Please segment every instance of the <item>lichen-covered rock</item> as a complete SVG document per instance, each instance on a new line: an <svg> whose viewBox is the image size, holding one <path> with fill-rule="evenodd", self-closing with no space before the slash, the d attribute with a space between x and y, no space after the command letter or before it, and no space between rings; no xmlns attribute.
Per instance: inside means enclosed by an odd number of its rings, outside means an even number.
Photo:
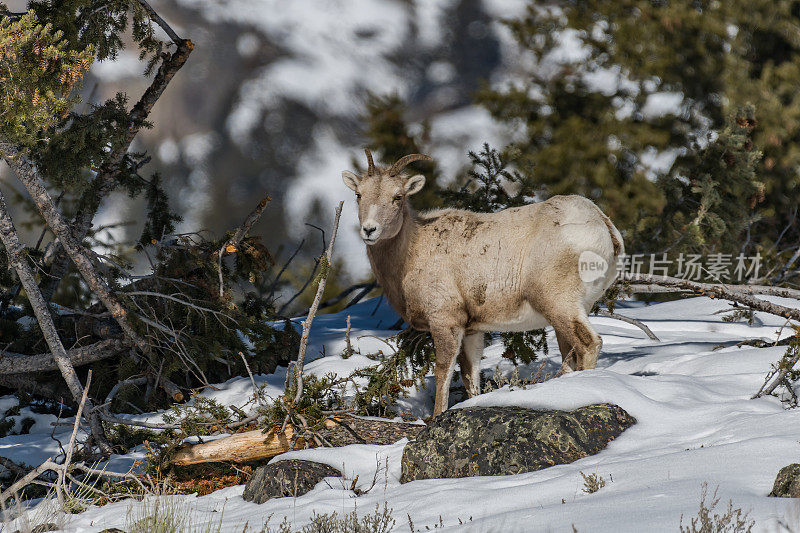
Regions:
<svg viewBox="0 0 800 533"><path fill-rule="evenodd" d="M257 503L263 503L272 498L279 497L298 497L312 490L324 477L341 476L339 471L327 465L315 462L303 460L282 460L271 464L262 466L257 468L246 485L243 494L243 499Z"/></svg>
<svg viewBox="0 0 800 533"><path fill-rule="evenodd" d="M782 468L777 475L772 491L768 496L777 497L783 497L800 498L800 464L795 463Z"/></svg>
<svg viewBox="0 0 800 533"><path fill-rule="evenodd" d="M423 479L515 474L537 470L558 464L565 464L599 452L611 441L636 422L624 409L612 404L598 404L580 408L573 411L535 410L518 407L474 407L449 410L436 417L416 438L403 449L401 482Z"/></svg>

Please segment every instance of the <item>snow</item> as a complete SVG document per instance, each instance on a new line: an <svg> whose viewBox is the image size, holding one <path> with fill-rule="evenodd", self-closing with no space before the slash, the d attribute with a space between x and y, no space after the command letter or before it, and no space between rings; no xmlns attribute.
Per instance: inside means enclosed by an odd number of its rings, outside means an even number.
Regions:
<svg viewBox="0 0 800 533"><path fill-rule="evenodd" d="M657 92L648 95L642 110L643 116L647 119L652 119L657 118L671 114L676 115L680 113L680 107L684 97L682 92Z"/></svg>
<svg viewBox="0 0 800 533"><path fill-rule="evenodd" d="M638 421L600 453L571 463L521 475L421 481L399 484L403 440L390 446L364 445L295 451L273 459L300 458L322 462L342 471L343 478L328 478L307 494L297 498L280 498L258 505L241 500L242 486L230 487L205 496L176 496L168 498L188 506L193 524L222 524L222 531L241 531L246 523L258 529L271 515L273 528L285 517L298 527L307 522L313 512L370 513L386 501L398 523L396 531L405 531L408 514L417 529L444 523L444 531L572 531L647 532L676 531L682 515L685 522L697 513L702 483L708 483L710 494L717 486L722 508L730 498L735 506L751 512L758 532L778 531L778 519L798 523L800 508L795 500L766 498L778 469L797 460L800 435L800 409L786 410L777 398L751 399L772 364L781 358L784 347L736 347L736 343L748 337L774 341L789 334L778 317L757 313L754 325L724 322L720 312L731 308L726 302L707 298L692 298L650 305L624 301L617 312L643 320L662 341L650 341L637 327L605 317L590 318L605 341L597 370L577 372L523 388L501 388L450 407L513 405L539 409L572 409L592 403L612 402L626 409ZM393 349L382 340L396 333L389 328L398 318L385 302L373 298L341 313L316 316L310 337L308 371L318 375L333 372L341 376L374 362L361 354L342 359L346 316L352 315L352 343L363 354ZM31 434L0 438L0 455L34 465L60 452L50 435L50 417L36 424ZM91 509L65 519L65 532L94 531L108 527L124 527L127 513L140 511L141 502L125 501ZM247 406L253 390L249 378L233 378L202 394L228 404ZM420 417L430 414L433 392L430 386L400 404ZM482 364L485 376L498 367L506 375L513 369L496 344L488 347ZM286 369L275 374L254 376L272 398L280 394ZM581 473L601 475L608 484L594 494L584 494ZM110 460L115 469L125 468L144 457L143 449ZM550 333L549 371L561 364L556 345ZM71 428L60 425L54 436L65 442ZM15 405L12 397L0 398L0 410ZM797 307L798 302L770 296L774 302ZM134 417L157 422L161 413ZM353 480L364 495L357 497L350 490Z"/></svg>
<svg viewBox="0 0 800 533"><path fill-rule="evenodd" d="M140 60L137 52L130 50L122 50L117 54L116 58L110 58L102 61L98 61L93 64L91 68L91 73L97 77L101 82L108 83L115 82L129 78L133 78L141 76L145 72L146 63Z"/></svg>

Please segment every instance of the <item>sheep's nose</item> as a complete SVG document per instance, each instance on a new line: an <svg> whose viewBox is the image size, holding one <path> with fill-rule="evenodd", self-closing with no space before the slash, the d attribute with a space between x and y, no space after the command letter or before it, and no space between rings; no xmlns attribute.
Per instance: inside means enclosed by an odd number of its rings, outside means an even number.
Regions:
<svg viewBox="0 0 800 533"><path fill-rule="evenodd" d="M372 232L373 234L377 228L377 226L363 226L363 230L366 237L367 237L371 236Z"/></svg>

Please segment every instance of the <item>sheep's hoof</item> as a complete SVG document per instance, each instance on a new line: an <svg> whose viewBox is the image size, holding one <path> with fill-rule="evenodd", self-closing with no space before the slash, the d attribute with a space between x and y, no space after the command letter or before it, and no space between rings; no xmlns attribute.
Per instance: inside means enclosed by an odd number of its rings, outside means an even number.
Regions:
<svg viewBox="0 0 800 533"><path fill-rule="evenodd" d="M575 371L572 367L565 363L563 363L559 371L557 373L555 377L558 377L565 374L570 373Z"/></svg>

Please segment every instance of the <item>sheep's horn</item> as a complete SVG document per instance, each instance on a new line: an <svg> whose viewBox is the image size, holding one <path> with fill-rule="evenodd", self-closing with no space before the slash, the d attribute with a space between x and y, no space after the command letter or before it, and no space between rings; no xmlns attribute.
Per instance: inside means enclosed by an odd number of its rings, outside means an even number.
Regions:
<svg viewBox="0 0 800 533"><path fill-rule="evenodd" d="M422 154L410 154L403 157L393 164L388 173L391 176L395 176L409 164L415 161L421 160L432 161L432 159L430 156Z"/></svg>
<svg viewBox="0 0 800 533"><path fill-rule="evenodd" d="M367 158L368 164L368 169L367 174L371 176L375 173L375 167L373 159L371 152L368 148L365 148L365 153Z"/></svg>

